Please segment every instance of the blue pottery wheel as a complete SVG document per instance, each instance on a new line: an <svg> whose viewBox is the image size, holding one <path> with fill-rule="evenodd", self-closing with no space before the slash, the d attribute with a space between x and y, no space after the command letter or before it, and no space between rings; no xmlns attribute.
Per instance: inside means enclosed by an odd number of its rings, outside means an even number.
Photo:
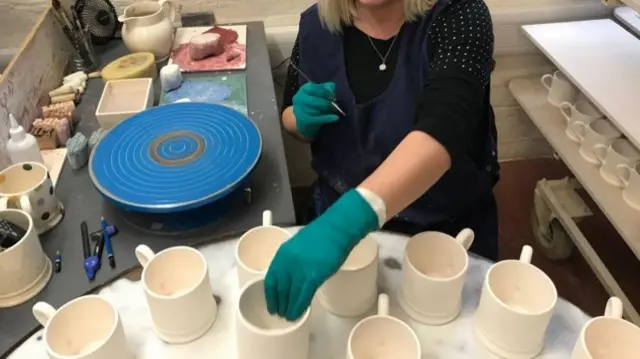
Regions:
<svg viewBox="0 0 640 359"><path fill-rule="evenodd" d="M138 113L111 129L95 148L91 155L89 165L90 175L96 187L105 197L126 210L148 213L169 213L186 211L211 204L229 195L242 185L255 167L261 154L262 142L259 131L255 124L244 115L225 106L201 103L176 103L157 107Z"/></svg>

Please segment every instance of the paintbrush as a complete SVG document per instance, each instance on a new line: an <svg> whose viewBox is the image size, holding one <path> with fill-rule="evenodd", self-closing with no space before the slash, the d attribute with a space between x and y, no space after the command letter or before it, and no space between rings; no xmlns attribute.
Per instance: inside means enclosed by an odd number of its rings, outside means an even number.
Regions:
<svg viewBox="0 0 640 359"><path fill-rule="evenodd" d="M303 72L292 62L290 62L290 65L303 77L309 82L314 82ZM346 116L345 112L343 111L335 101L331 101L332 106L339 112L344 116Z"/></svg>
<svg viewBox="0 0 640 359"><path fill-rule="evenodd" d="M52 0L51 2L54 12L57 13L57 17L61 19L64 24L69 30L73 36L77 36L77 33L76 28L62 7L62 6L59 0Z"/></svg>

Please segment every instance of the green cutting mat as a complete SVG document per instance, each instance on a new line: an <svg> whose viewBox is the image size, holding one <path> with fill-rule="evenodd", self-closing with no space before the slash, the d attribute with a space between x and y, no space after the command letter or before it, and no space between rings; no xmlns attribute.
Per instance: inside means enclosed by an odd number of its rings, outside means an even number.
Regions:
<svg viewBox="0 0 640 359"><path fill-rule="evenodd" d="M167 104L172 103L179 99L187 98L193 102L201 102L225 105L247 115L247 103L246 74L231 73L217 74L189 73L183 73L183 83L179 88L168 92L162 92L160 100L160 104Z"/></svg>

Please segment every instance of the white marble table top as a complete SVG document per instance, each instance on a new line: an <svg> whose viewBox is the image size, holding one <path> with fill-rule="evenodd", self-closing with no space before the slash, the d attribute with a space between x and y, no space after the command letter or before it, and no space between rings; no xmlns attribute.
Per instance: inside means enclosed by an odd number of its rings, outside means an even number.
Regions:
<svg viewBox="0 0 640 359"><path fill-rule="evenodd" d="M141 283L122 278L98 293L117 306L122 318L126 334L137 359L236 359L235 325L233 307L239 291L237 281L234 251L236 240L231 240L220 243L208 245L200 248L208 261L214 294L220 298L218 317L208 334L196 341L185 345L169 345L162 342L154 335ZM382 232L374 235L379 242L381 263L379 288L390 296L391 313L410 324L420 337L423 353L422 359L448 359L493 358L475 338L471 325L474 311L477 306L484 276L491 264L481 259L471 258L468 277L463 294L463 308L460 316L453 322L443 326L424 326L409 319L397 305L395 294L400 284L402 259L406 237ZM310 359L345 359L347 334L358 320L354 319L348 320L331 315L315 302L312 308L312 326ZM589 317L576 307L561 299L557 306L549 327L544 351L538 358L543 359L564 359L569 358L580 330ZM42 339L41 329L13 352L7 359L47 359Z"/></svg>

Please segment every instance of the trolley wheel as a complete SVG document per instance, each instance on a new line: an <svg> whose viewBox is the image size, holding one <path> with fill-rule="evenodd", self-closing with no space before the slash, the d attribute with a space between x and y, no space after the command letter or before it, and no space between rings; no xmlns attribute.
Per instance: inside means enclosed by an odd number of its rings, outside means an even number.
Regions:
<svg viewBox="0 0 640 359"><path fill-rule="evenodd" d="M531 211L532 228L534 235L539 247L548 259L559 260L568 258L572 253L574 245L558 219L554 218L546 223L540 223L540 220L536 214L535 210Z"/></svg>

